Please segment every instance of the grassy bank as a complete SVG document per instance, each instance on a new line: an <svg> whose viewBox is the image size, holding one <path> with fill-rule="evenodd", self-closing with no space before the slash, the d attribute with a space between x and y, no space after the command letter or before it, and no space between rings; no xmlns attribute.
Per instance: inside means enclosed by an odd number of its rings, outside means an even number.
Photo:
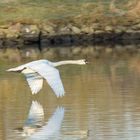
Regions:
<svg viewBox="0 0 140 140"><path fill-rule="evenodd" d="M13 46L17 46L18 48L24 44L29 44L36 43L40 46L52 45L67 44L73 45L76 44L81 44L85 43L90 44L101 42L103 43L108 41L115 42L129 42L129 40L133 40L133 42L139 42L140 38L140 0L122 0L124 1L118 0L71 0L73 1L67 0L4 0L0 2L0 47L3 48L8 45Z"/></svg>
<svg viewBox="0 0 140 140"><path fill-rule="evenodd" d="M99 1L93 0L70 0L72 1L66 0L16 0L4 0L0 2L0 24L4 24L14 22L23 22L23 21L28 23L31 22L35 22L39 23L41 22L45 22L49 20L68 20L75 19L78 23L78 19L83 22L86 21L90 23L94 21L100 20L102 23L102 19L107 21L105 22L109 22L108 18L109 19L113 19L113 22L117 22L116 24L120 23L121 22L128 22L128 17L131 18L139 19L139 14L135 12L135 14L131 12L136 6L136 0L132 1L134 2L123 0L124 1L103 0ZM123 18L123 17L125 14L125 18Z"/></svg>

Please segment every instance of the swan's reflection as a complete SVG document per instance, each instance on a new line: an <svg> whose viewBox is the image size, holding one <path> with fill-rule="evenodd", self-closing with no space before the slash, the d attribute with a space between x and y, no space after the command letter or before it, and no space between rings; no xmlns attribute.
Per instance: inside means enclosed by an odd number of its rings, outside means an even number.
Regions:
<svg viewBox="0 0 140 140"><path fill-rule="evenodd" d="M32 101L32 102L28 116L27 120L26 120L24 125L22 129L22 136L24 136L30 139L44 140L48 139L52 137L59 137L61 125L64 117L64 111L65 111L63 107L57 107L55 111L51 117L46 124L44 121L44 111L42 106L36 101Z"/></svg>

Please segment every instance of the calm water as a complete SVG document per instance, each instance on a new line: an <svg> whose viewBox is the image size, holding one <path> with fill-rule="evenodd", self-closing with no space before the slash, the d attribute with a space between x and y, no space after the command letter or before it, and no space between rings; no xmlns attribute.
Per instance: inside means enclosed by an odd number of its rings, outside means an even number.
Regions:
<svg viewBox="0 0 140 140"><path fill-rule="evenodd" d="M66 94L63 98L57 99L48 85L45 83L43 88L38 95L32 96L23 75L5 72L6 69L19 64L9 64L9 62L1 64L0 71L0 140L49 140L102 140L140 140L140 89L140 66L138 65L140 61L140 56L127 57L118 58L114 57L94 59L89 59L90 63L85 66L77 66L72 65L59 67Z"/></svg>

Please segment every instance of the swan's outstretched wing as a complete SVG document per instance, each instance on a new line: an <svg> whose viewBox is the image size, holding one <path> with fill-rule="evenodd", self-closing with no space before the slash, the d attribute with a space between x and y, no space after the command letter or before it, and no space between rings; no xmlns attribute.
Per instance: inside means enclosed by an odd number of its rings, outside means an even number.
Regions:
<svg viewBox="0 0 140 140"><path fill-rule="evenodd" d="M25 126L29 126L32 127L30 126L42 125L42 123L44 120L44 114L43 107L36 101L32 101L32 103L29 111L27 120L26 120L24 128Z"/></svg>
<svg viewBox="0 0 140 140"><path fill-rule="evenodd" d="M45 73L45 78L47 81L49 85L50 85L57 97L61 97L64 96L65 90L64 92L64 88L60 77L59 71L57 69L53 68L51 72L50 70L46 75Z"/></svg>
<svg viewBox="0 0 140 140"><path fill-rule="evenodd" d="M56 95L57 97L61 97L64 96L64 89L60 76L59 71L55 68L46 63L39 63L39 65L34 65L28 66L29 68L35 71L45 79L46 79L48 83Z"/></svg>
<svg viewBox="0 0 140 140"><path fill-rule="evenodd" d="M43 85L43 79L37 72L30 70L32 69L27 68L22 71L22 72L25 76L29 86L31 88L32 94L34 94L38 93L41 89Z"/></svg>
<svg viewBox="0 0 140 140"><path fill-rule="evenodd" d="M31 139L36 140L40 139L41 140L47 140L51 138L49 137L56 137L58 136L60 132L59 133L61 126L64 116L64 111L65 111L63 107L57 107L56 111L55 112L49 120L47 124L41 128L38 132L34 133L31 137Z"/></svg>

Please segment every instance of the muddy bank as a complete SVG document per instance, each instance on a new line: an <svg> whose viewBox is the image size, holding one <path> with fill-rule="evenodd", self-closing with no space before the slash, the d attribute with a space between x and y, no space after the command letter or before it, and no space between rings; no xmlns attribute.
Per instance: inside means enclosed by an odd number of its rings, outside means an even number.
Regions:
<svg viewBox="0 0 140 140"><path fill-rule="evenodd" d="M11 47L21 48L25 45L37 44L39 48L42 48L47 46L62 45L69 45L92 44L102 44L107 43L130 44L134 43L139 44L140 42L140 21L136 21L128 24L119 25L121 24L112 24L101 22L86 23L77 23L62 21L52 22L38 24L34 23L13 23L6 25L1 25L0 28L0 48Z"/></svg>

